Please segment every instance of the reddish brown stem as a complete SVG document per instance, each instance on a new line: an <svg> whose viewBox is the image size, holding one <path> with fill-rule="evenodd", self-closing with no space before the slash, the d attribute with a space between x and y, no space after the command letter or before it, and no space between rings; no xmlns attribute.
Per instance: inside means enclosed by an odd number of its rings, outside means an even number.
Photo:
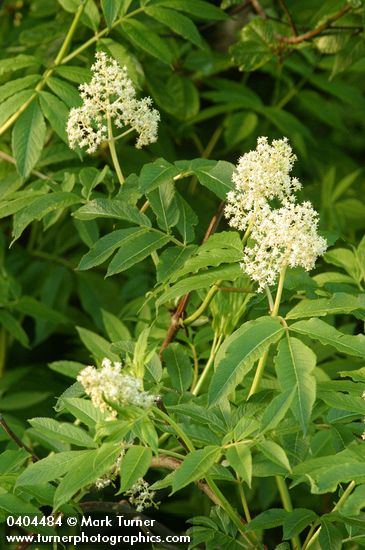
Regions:
<svg viewBox="0 0 365 550"><path fill-rule="evenodd" d="M160 356L166 347L167 348L169 344L174 338L176 334L180 327L180 320L183 316L189 299L190 293L186 293L180 300L176 309L171 317L170 324L163 342L160 349ZM210 236L214 233L218 225L223 214L224 207L225 203L221 202L216 212L212 218L206 231L203 241L203 243L207 241Z"/></svg>
<svg viewBox="0 0 365 550"><path fill-rule="evenodd" d="M309 40L315 37L331 26L332 23L339 19L349 11L352 9L350 5L346 5L339 11L333 15L328 18L325 22L314 29L300 35L287 37L288 36L281 36L280 40L288 44L295 45L307 40Z"/></svg>

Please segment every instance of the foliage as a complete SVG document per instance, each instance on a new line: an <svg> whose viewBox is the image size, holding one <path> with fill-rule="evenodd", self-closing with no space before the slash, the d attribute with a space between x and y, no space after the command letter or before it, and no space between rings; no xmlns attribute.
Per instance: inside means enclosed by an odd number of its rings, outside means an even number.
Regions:
<svg viewBox="0 0 365 550"><path fill-rule="evenodd" d="M60 513L77 515L94 510L126 511L123 499L131 495L128 514L138 515L146 478L158 508L145 512L162 524L191 537L189 548L356 549L365 546L365 448L361 436L364 432L365 280L365 189L361 163L364 144L364 1L335 0L297 2L177 0L5 0L0 9L1 50L0 69L0 391L0 520L10 515ZM230 227L222 212L238 157L255 147L258 135L273 138L288 137L298 158L295 170L303 184L299 199L311 200L320 214L320 231L331 247L310 274L301 268L289 269L273 289L275 304L240 270L244 236ZM161 117L157 142L137 150L129 133L103 143L93 155L69 147L66 128L70 110L81 106L78 85L89 81L96 51L102 51L126 68L138 95L150 95ZM88 363L101 369L106 360L123 364L129 380L139 380L133 398L122 403L109 399L103 410L85 392L78 376ZM144 392L158 397L152 406L137 405ZM37 526L31 532L53 534L53 528Z"/></svg>

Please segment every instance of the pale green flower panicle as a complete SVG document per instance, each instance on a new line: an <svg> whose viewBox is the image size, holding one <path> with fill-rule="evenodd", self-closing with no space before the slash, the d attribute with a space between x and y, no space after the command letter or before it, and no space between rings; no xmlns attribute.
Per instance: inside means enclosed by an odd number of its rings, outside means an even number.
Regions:
<svg viewBox="0 0 365 550"><path fill-rule="evenodd" d="M144 408L151 406L157 397L142 390L142 380L122 372L122 364L118 362L113 362L104 357L102 364L102 368L98 369L93 366L88 366L80 372L77 378L84 388L86 394L90 397L93 404L102 411L109 413L109 420L116 418L117 412L108 403L114 403L117 405L127 406L129 404Z"/></svg>
<svg viewBox="0 0 365 550"><path fill-rule="evenodd" d="M296 158L286 138L274 140L270 146L267 137L258 137L256 149L245 154L240 158L236 169L233 175L232 180L235 185L235 189L227 194L227 203L225 209L225 215L229 220L229 224L239 230L245 230L266 203L275 198L282 200L287 199L292 200L293 193L302 187L298 179L290 176L291 171Z"/></svg>
<svg viewBox="0 0 365 550"><path fill-rule="evenodd" d="M245 247L243 260L240 265L245 273L253 280L259 284L259 290L263 289L266 285L271 286L275 283L280 273L285 266L293 267L302 267L307 271L313 269L317 258L323 254L327 247L326 240L317 234L318 214L308 201L301 204L295 204L287 200L281 208L272 211L268 206L263 207L252 230L251 237L255 242L252 246Z"/></svg>
<svg viewBox="0 0 365 550"><path fill-rule="evenodd" d="M80 107L71 109L67 125L67 132L70 146L73 150L78 146L86 149L89 154L93 153L102 142L108 139L108 133L107 120L111 120L117 128L129 128L134 130L138 135L135 147L140 148L156 141L160 116L158 111L152 108L152 101L149 97L141 99L136 99L136 91L130 78L126 67L121 67L118 62L101 51L96 53L96 60L91 69L93 73L91 81L80 86L80 93L83 103Z"/></svg>
<svg viewBox="0 0 365 550"><path fill-rule="evenodd" d="M298 179L289 175L296 157L293 153L287 139L273 140L271 146L265 136L257 139L257 149L242 156L232 178L236 190L228 192L225 213L231 226L246 232L250 237L249 245L245 247L241 268L252 280L258 283L258 290L262 291L265 287L275 284L282 270L288 267L301 267L308 271L314 268L316 259L324 253L327 247L326 240L318 234L318 214L308 201L301 204L296 203L295 192L302 187ZM278 208L273 207L274 198Z"/></svg>

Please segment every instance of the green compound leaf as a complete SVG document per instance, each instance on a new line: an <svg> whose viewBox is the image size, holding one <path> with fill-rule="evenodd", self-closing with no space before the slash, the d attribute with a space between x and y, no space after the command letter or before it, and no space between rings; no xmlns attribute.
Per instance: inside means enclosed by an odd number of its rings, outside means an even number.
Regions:
<svg viewBox="0 0 365 550"><path fill-rule="evenodd" d="M113 443L106 443L96 450L88 451L74 463L72 469L68 471L56 490L54 498L54 510L57 510L61 506L66 503L82 488L91 485L99 478L106 474L110 474L110 469L112 468L121 452L120 446Z"/></svg>
<svg viewBox="0 0 365 550"><path fill-rule="evenodd" d="M191 483L204 477L204 476L220 457L221 451L220 447L214 446L206 446L205 448L193 451L188 455L187 455L182 464L176 471L173 480L172 488L174 493Z"/></svg>
<svg viewBox="0 0 365 550"><path fill-rule="evenodd" d="M278 349L278 354L275 361L275 366L279 382L283 391L290 391L294 388L296 388L295 394L291 405L291 409L295 417L299 422L304 433L306 433L312 410L315 401L316 387L316 380L313 373L316 363L316 357L312 350L296 338L288 337L280 342Z"/></svg>
<svg viewBox="0 0 365 550"><path fill-rule="evenodd" d="M322 344L334 347L337 351L354 356L361 357L365 357L365 336L361 334L355 336L343 334L335 328L320 319L313 318L307 321L300 321L290 326L290 330L307 336L312 339L319 340Z"/></svg>
<svg viewBox="0 0 365 550"><path fill-rule="evenodd" d="M33 101L21 115L15 124L12 135L12 147L14 156L16 160L17 169L20 175L27 178L36 164L40 156L44 144L46 133L46 125L41 110L37 101Z"/></svg>
<svg viewBox="0 0 365 550"><path fill-rule="evenodd" d="M49 213L54 211L54 210L66 208L80 202L80 197L70 192L56 191L40 197L33 201L31 205L27 209L27 207L20 211L14 218L13 233L12 232L13 239L12 243L19 238L28 225L35 220L40 220Z"/></svg>
<svg viewBox="0 0 365 550"><path fill-rule="evenodd" d="M246 482L249 487L251 487L252 473L252 459L251 452L247 444L243 443L240 443L228 448L225 454L228 461L230 465L236 472L241 479L241 480Z"/></svg>
<svg viewBox="0 0 365 550"><path fill-rule="evenodd" d="M263 353L269 349L270 345L276 342L282 337L284 330L279 320L269 317L263 317L246 323L225 340L216 356L215 365L216 370L213 375L209 389L209 393L208 398L210 407L228 396L243 379Z"/></svg>
<svg viewBox="0 0 365 550"><path fill-rule="evenodd" d="M146 13L161 23L169 28L174 32L194 44L200 48L205 49L206 46L195 24L187 17L174 10L160 6L151 6L146 8Z"/></svg>
<svg viewBox="0 0 365 550"><path fill-rule="evenodd" d="M40 104L44 115L50 123L52 128L65 143L68 144L68 138L66 130L66 127L69 114L69 110L62 100L59 99L54 95L47 92L41 91L39 95L40 97Z"/></svg>
<svg viewBox="0 0 365 550"><path fill-rule="evenodd" d="M102 9L107 25L110 30L119 13L123 4L123 0L101 0L101 5Z"/></svg>
<svg viewBox="0 0 365 550"><path fill-rule="evenodd" d="M107 276L112 276L125 270L144 259L156 250L166 245L170 241L170 237L162 234L145 231L143 233L135 234L134 238L130 237L122 243L120 248L108 267Z"/></svg>
<svg viewBox="0 0 365 550"><path fill-rule="evenodd" d="M286 317L288 319L296 319L314 317L318 317L335 314L340 314L351 313L357 316L356 309L364 313L365 309L365 295L361 294L357 296L345 293L336 293L330 298L320 298L312 300L308 299L304 299L291 310L289 312Z"/></svg>
<svg viewBox="0 0 365 550"><path fill-rule="evenodd" d="M192 381L193 373L192 365L187 353L181 345L176 343L172 343L163 351L163 356L170 379L173 387L181 394L188 389Z"/></svg>
<svg viewBox="0 0 365 550"><path fill-rule="evenodd" d="M144 476L150 467L152 456L152 452L149 448L141 446L131 446L122 460L120 470L120 489L117 494L120 494L131 488L138 480Z"/></svg>
<svg viewBox="0 0 365 550"><path fill-rule="evenodd" d="M173 60L172 52L163 40L147 26L147 25L133 19L128 19L123 22L123 26L122 28L128 39L133 45L166 64L170 65Z"/></svg>

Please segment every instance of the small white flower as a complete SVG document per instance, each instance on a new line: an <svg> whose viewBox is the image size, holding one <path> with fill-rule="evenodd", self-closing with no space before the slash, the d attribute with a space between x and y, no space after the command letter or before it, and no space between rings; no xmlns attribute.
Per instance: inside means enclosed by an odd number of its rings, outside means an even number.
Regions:
<svg viewBox="0 0 365 550"><path fill-rule="evenodd" d="M87 395L90 397L93 404L101 410L110 413L108 420L116 419L117 413L107 402L125 406L131 404L144 408L151 406L155 400L155 396L148 393L142 390L142 380L121 372L122 366L120 362L112 362L105 357L102 362L102 369L97 369L92 366L88 366L79 373L77 379L83 386Z"/></svg>
<svg viewBox="0 0 365 550"><path fill-rule="evenodd" d="M157 507L157 504L153 500L156 492L149 490L149 483L142 478L140 478L129 490L125 492L125 495L129 497L130 503L136 508L137 512L141 512L147 508L152 506Z"/></svg>
<svg viewBox="0 0 365 550"><path fill-rule="evenodd" d="M285 199L291 200L294 192L301 188L300 182L289 175L296 159L286 138L275 140L269 145L267 137L258 137L256 149L245 154L240 158L232 179L235 185L235 190L227 193L227 203L225 209L225 215L229 220L229 225L243 231L254 220L260 209L272 199L277 198L281 201Z"/></svg>
<svg viewBox="0 0 365 550"><path fill-rule="evenodd" d="M91 154L96 151L97 147L108 138L107 121L108 117L113 121L116 127L120 128L128 126L136 131L138 135L136 147L139 148L157 140L158 123L160 119L159 112L151 107L152 101L149 97L138 100L133 84L129 78L127 68L121 66L104 52L96 52L96 62L91 67L93 74L91 82L80 85L80 95L83 101L83 106L71 109L67 125L67 130L70 146L73 150L77 145L82 148L86 148L87 152Z"/></svg>
<svg viewBox="0 0 365 550"><path fill-rule="evenodd" d="M252 229L251 238L255 241L253 246L247 246L244 251L244 257L241 266L244 272L253 280L258 282L260 291L267 285L274 285L281 271L285 266L294 267L301 266L307 271L313 269L316 259L326 251L327 241L317 233L318 219L318 214L313 208L310 202L305 202L301 204L295 204L286 200L281 208L272 211L268 205L262 208Z"/></svg>

